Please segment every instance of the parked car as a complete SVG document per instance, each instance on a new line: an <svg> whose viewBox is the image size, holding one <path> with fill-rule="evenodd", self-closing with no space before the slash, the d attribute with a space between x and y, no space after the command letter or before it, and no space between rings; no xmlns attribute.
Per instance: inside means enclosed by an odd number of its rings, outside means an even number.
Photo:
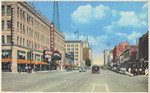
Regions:
<svg viewBox="0 0 150 93"><path fill-rule="evenodd" d="M87 70L85 68L81 68L80 67L79 72L85 72Z"/></svg>
<svg viewBox="0 0 150 93"><path fill-rule="evenodd" d="M99 75L100 71L100 67L96 65L92 66L92 73L98 73Z"/></svg>

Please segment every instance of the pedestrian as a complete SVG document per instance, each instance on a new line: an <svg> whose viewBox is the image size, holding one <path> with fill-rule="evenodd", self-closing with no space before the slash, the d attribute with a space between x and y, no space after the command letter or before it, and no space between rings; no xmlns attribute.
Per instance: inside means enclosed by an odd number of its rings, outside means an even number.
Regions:
<svg viewBox="0 0 150 93"><path fill-rule="evenodd" d="M27 69L28 69L26 65L25 70L27 72L28 72Z"/></svg>
<svg viewBox="0 0 150 93"><path fill-rule="evenodd" d="M141 66L139 70L141 76L142 73L142 69Z"/></svg>
<svg viewBox="0 0 150 93"><path fill-rule="evenodd" d="M142 71L142 75L145 75L145 70L143 66Z"/></svg>
<svg viewBox="0 0 150 93"><path fill-rule="evenodd" d="M138 76L140 74L139 69L138 67L137 72L138 70Z"/></svg>
<svg viewBox="0 0 150 93"><path fill-rule="evenodd" d="M21 71L21 67L19 65L18 70L19 74Z"/></svg>
<svg viewBox="0 0 150 93"><path fill-rule="evenodd" d="M137 73L137 68L135 68L135 75L139 75Z"/></svg>
<svg viewBox="0 0 150 93"><path fill-rule="evenodd" d="M28 71L30 74L30 69L31 69L29 65Z"/></svg>
<svg viewBox="0 0 150 93"><path fill-rule="evenodd" d="M134 77L136 74L135 67L134 69L133 67L133 71Z"/></svg>
<svg viewBox="0 0 150 93"><path fill-rule="evenodd" d="M129 73L131 73L131 68L128 69Z"/></svg>

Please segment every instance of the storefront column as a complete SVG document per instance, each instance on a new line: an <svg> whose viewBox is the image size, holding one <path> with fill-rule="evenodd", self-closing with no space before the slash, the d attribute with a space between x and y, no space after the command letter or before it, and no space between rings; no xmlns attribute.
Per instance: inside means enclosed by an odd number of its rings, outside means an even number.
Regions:
<svg viewBox="0 0 150 93"><path fill-rule="evenodd" d="M25 60L27 60L27 52L25 52Z"/></svg>
<svg viewBox="0 0 150 93"><path fill-rule="evenodd" d="M40 64L40 70L43 70L41 69L42 65L43 64Z"/></svg>
<svg viewBox="0 0 150 93"><path fill-rule="evenodd" d="M17 72L17 50L13 45L12 52L12 72Z"/></svg>

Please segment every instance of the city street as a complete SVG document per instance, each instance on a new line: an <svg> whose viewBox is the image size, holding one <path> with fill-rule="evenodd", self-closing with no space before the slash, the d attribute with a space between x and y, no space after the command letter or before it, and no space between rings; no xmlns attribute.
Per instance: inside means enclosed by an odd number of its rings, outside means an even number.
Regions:
<svg viewBox="0 0 150 93"><path fill-rule="evenodd" d="M12 91L16 92L20 91L29 92L71 92L138 92L136 91L143 92L147 92L148 90L148 77L140 77L142 76L131 77L127 75L124 75L113 72L109 70L101 70L100 74L92 74L90 69L85 72L80 72L77 70L74 71L67 71L69 72L61 71L42 72L32 73L8 73L2 73L2 91Z"/></svg>

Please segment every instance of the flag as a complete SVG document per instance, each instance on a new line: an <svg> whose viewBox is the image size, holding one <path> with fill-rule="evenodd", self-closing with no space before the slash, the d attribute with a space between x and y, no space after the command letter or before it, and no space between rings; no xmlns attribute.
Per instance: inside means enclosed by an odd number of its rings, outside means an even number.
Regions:
<svg viewBox="0 0 150 93"><path fill-rule="evenodd" d="M77 31L75 31L75 34L79 32Z"/></svg>
<svg viewBox="0 0 150 93"><path fill-rule="evenodd" d="M84 34L83 36L85 36Z"/></svg>
<svg viewBox="0 0 150 93"><path fill-rule="evenodd" d="M111 44L109 43L111 42L107 43L107 45Z"/></svg>

